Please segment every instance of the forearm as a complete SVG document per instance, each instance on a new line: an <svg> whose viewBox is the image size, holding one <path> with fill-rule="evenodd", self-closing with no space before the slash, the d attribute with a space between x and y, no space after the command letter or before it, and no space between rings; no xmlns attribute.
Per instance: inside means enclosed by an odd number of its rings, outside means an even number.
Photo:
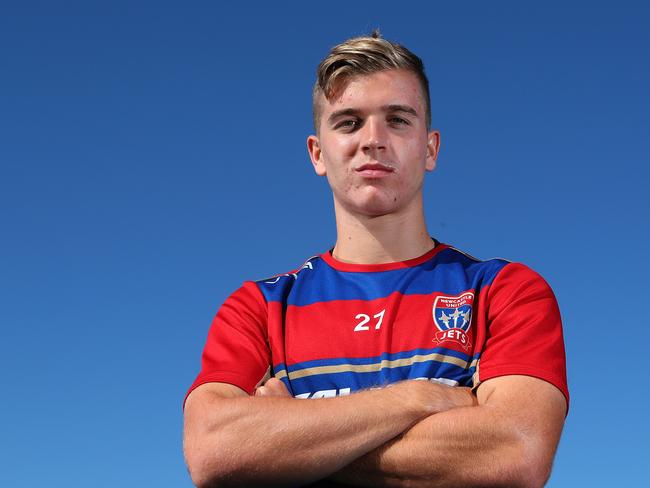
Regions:
<svg viewBox="0 0 650 488"><path fill-rule="evenodd" d="M449 399L443 398L426 403L413 396L425 385L410 384L386 389L367 391L344 397L314 400L298 400L290 398L266 398L250 397L223 399L219 398L192 406L192 413L186 420L186 453L191 471L193 466L197 483L209 486L214 479L224 486L230 482L243 484L280 483L304 483L323 478L339 470L359 457L384 444L413 425L417 421L434 412L455 406Z"/></svg>
<svg viewBox="0 0 650 488"><path fill-rule="evenodd" d="M484 407L479 406L447 411L425 418L402 435L363 456L335 475L333 479L361 486L379 486L396 487L405 485L426 487L517 486L516 479L521 473L518 467L524 465L524 444L517 433L507 428Z"/></svg>
<svg viewBox="0 0 650 488"><path fill-rule="evenodd" d="M548 384L535 383L535 389L523 390L530 379L522 379L516 386L522 386L522 395L501 394L493 403L487 398L480 398L481 404L474 407L449 410L425 418L401 435L358 459L333 476L334 480L359 486L462 487L478 486L533 487L543 486L549 475L552 461L563 424L565 404L561 394Z"/></svg>
<svg viewBox="0 0 650 488"><path fill-rule="evenodd" d="M376 394L307 401L284 398L241 398L230 400L227 406L215 403L209 413L205 429L200 436L201 448L205 455L204 468L208 479L235 480L239 483L282 482L308 482L328 476L360 456L388 441L409 427L419 417L413 413L386 411L384 399Z"/></svg>

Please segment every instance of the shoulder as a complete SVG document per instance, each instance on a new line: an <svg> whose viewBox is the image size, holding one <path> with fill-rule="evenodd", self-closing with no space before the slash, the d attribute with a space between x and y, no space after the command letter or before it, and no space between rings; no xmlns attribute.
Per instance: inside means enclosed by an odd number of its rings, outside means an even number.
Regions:
<svg viewBox="0 0 650 488"><path fill-rule="evenodd" d="M452 272L461 273L468 277L472 281L480 281L483 285L490 284L503 269L513 264L510 260L501 257L497 257L486 259L481 259L450 245L444 244L444 249L439 253L438 266L448 266Z"/></svg>
<svg viewBox="0 0 650 488"><path fill-rule="evenodd" d="M502 295L504 291L515 293L524 289L531 291L535 290L546 295L552 295L553 293L549 285L540 274L525 264L498 257L487 259L480 259L457 248L444 244L445 248L438 254L436 266L446 269L446 274L457 277L463 276L467 281L472 283L476 288L485 291L490 290L490 296L498 292Z"/></svg>
<svg viewBox="0 0 650 488"><path fill-rule="evenodd" d="M265 278L253 280L246 282L243 286L253 287L257 289L267 302L272 301L278 301L280 297L284 296L294 287L296 283L310 278L310 275L322 268L322 259L320 255L313 255L302 263L300 266L287 272L281 273Z"/></svg>
<svg viewBox="0 0 650 488"><path fill-rule="evenodd" d="M315 265L322 260L321 255L313 255L302 263L299 267L287 272L277 274L270 277L256 280L252 281L260 285L267 284L274 284L278 283L282 279L286 278L296 280L299 274L304 270L314 270Z"/></svg>

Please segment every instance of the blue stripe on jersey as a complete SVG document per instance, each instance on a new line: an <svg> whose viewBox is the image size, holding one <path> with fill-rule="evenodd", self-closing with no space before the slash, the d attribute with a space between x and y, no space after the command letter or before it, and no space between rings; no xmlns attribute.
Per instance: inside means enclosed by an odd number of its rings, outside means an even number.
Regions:
<svg viewBox="0 0 650 488"><path fill-rule="evenodd" d="M465 369L452 364L433 361L427 361L410 365L392 368L385 368L375 372L346 372L322 374L294 379L282 378L283 382L287 385L294 396L306 393L312 393L323 390L350 388L351 392L374 387L379 387L402 380L422 378L442 378L449 380L457 381L459 386L472 386L472 378L476 370L475 366Z"/></svg>
<svg viewBox="0 0 650 488"><path fill-rule="evenodd" d="M257 283L267 302L278 301L288 305L301 306L336 300L372 300L385 297L396 291L405 295L439 292L447 294L458 294L473 288L478 292L482 287L491 283L498 273L509 261L498 259L483 261L476 261L452 248L446 248L429 260L415 267L372 273L339 271L331 267L318 256L309 261L309 268L304 268L294 275L287 275ZM381 275L381 279L377 280L377 275Z"/></svg>

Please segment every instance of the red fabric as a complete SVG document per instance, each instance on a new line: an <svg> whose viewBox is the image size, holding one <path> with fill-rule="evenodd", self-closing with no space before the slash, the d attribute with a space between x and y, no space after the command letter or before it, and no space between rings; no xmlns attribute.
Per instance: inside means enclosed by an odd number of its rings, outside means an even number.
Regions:
<svg viewBox="0 0 650 488"><path fill-rule="evenodd" d="M232 384L252 395L257 384L265 375L271 361L267 333L267 313L265 301L257 286L252 282L246 282L227 299L217 313L210 328L203 354L201 371L187 393L185 399L196 387L209 382L222 382ZM241 364L241 371L233 371L233 365ZM241 363L240 358L244 358L245 363Z"/></svg>
<svg viewBox="0 0 650 488"><path fill-rule="evenodd" d="M251 394L266 374L269 366L285 356L285 320L311 326L292 329L291 344L301 344L286 355L287 364L292 364L324 357L358 357L358 351L368 350L366 356L373 356L381 352L396 352L431 346L436 329L430 313L435 294L405 296L398 293L372 301L343 300L327 310L319 303L298 307L291 305L285 308L279 301L267 304L256 282L247 282L226 300L213 321L203 354L201 371L187 393L206 382L222 382L232 384ZM552 291L542 277L522 264L508 263L501 269L491 283L483 286L474 303L473 325L468 332L472 345L470 356L480 355L478 374L474 376L474 384L503 375L526 375L539 378L555 385L569 399L561 321L558 306ZM383 320L394 325L388 329L390 342L372 344L364 334L350 334L349 317L353 317L362 304L369 310L390 309L395 315L388 314ZM339 319L331 311L341 309L343 316ZM322 327L315 326L326 316L328 322ZM455 349L455 343L444 345ZM386 306L390 302L395 302L396 306ZM375 340L383 337L377 333Z"/></svg>
<svg viewBox="0 0 650 488"><path fill-rule="evenodd" d="M565 354L560 314L556 299L550 287L540 275L522 264L510 263L497 274L486 295L488 329L479 364L479 380L482 382L494 377L509 375L526 375L540 378L556 386L565 395L568 405L569 397L566 375Z"/></svg>

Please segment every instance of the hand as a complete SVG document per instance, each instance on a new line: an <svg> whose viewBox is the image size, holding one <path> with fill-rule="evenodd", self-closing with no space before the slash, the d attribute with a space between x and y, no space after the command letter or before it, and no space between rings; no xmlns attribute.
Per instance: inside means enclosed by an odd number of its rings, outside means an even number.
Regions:
<svg viewBox="0 0 650 488"><path fill-rule="evenodd" d="M472 406L477 404L476 398L471 392L471 388L459 387L449 387L436 382L407 380L388 385L391 390L399 396L399 401L410 401L415 403L418 410L424 408L430 414L462 406ZM255 390L255 396L262 397L292 397L284 383L276 377L272 377Z"/></svg>
<svg viewBox="0 0 650 488"><path fill-rule="evenodd" d="M255 390L255 396L266 397L291 397L291 395L282 381L274 377L272 377L266 381L266 383Z"/></svg>
<svg viewBox="0 0 650 488"><path fill-rule="evenodd" d="M471 389L466 387L452 387L433 381L411 380L407 380L388 385L388 389L397 394L401 401L407 405L411 405L417 411L422 412L424 408L425 415L434 414L458 407L474 406L478 404L476 397L472 394Z"/></svg>

